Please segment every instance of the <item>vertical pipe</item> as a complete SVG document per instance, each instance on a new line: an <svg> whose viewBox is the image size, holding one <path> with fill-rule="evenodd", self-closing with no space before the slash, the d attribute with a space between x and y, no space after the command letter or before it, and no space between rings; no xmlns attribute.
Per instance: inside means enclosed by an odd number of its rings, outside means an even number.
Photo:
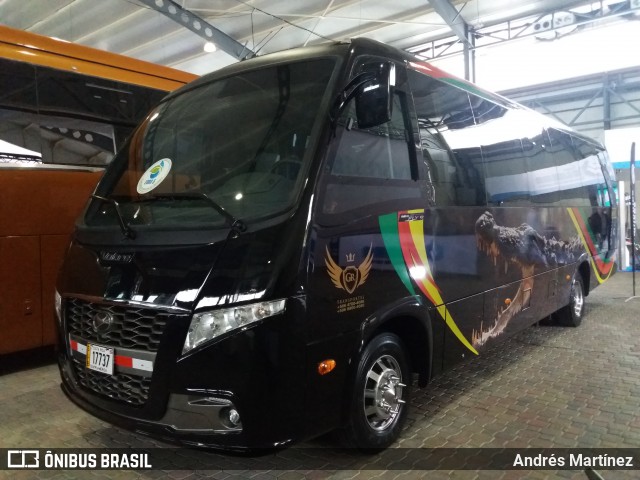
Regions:
<svg viewBox="0 0 640 480"><path fill-rule="evenodd" d="M636 265L635 242L636 219L635 198L635 142L633 142L631 146L630 175L631 173L630 186L630 193L631 215L630 223L631 225L631 253L632 261L633 295L635 298L636 294L636 288L635 275Z"/></svg>
<svg viewBox="0 0 640 480"><path fill-rule="evenodd" d="M604 130L611 130L611 97L609 88L610 84L609 74L605 73L604 77L603 86L603 122Z"/></svg>
<svg viewBox="0 0 640 480"><path fill-rule="evenodd" d="M629 251L626 244L627 211L625 198L627 185L625 181L618 181L618 195L619 201L618 206L619 212L618 221L619 219L618 230L619 233L618 238L618 251L620 252L619 259L619 266L621 270L625 270L630 266Z"/></svg>
<svg viewBox="0 0 640 480"><path fill-rule="evenodd" d="M466 41L463 46L465 76L465 80L472 82L476 81L475 49L475 37L473 33L473 29L466 24L464 26Z"/></svg>

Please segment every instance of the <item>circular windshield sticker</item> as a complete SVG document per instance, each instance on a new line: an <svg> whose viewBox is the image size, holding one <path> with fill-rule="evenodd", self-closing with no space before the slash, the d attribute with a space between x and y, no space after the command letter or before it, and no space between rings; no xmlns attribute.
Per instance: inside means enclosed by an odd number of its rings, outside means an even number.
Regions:
<svg viewBox="0 0 640 480"><path fill-rule="evenodd" d="M137 185L137 192L140 194L144 194L154 189L164 180L171 170L172 164L171 160L167 157L156 162L144 172Z"/></svg>

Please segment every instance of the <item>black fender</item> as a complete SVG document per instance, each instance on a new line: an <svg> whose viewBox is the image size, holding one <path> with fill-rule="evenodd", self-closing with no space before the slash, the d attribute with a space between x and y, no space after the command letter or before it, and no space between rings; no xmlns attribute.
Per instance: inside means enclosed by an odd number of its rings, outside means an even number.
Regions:
<svg viewBox="0 0 640 480"><path fill-rule="evenodd" d="M431 378L433 367L433 332L429 308L419 296L408 296L384 306L369 316L361 323L359 345L357 353L359 358L369 341L378 334L386 331L396 333L402 340L408 348L413 370L419 374L419 387L425 386ZM357 362L353 362L357 368Z"/></svg>
<svg viewBox="0 0 640 480"><path fill-rule="evenodd" d="M572 276L572 281L576 274L581 274L584 286L584 294L586 298L593 286L598 284L595 274L594 269L590 262L591 258L591 254L584 252L579 258L576 263L576 267L575 271Z"/></svg>

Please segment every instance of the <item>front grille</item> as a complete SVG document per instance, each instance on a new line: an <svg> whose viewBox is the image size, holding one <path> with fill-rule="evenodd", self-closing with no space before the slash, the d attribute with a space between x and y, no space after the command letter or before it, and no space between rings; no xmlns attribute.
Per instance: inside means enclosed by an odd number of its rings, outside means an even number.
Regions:
<svg viewBox="0 0 640 480"><path fill-rule="evenodd" d="M108 375L85 368L84 363L73 357L73 367L77 378L80 384L96 393L106 396L112 399L130 404L136 406L140 406L145 404L148 398L149 389L151 381L151 377L145 377L135 376L119 373L112 375Z"/></svg>
<svg viewBox="0 0 640 480"><path fill-rule="evenodd" d="M65 309L65 315L68 333L90 341L111 346L136 349L156 352L169 319L170 315L151 308L146 308L124 305L109 305L94 303L78 299L72 298L66 300ZM106 332L97 332L93 324L94 316L100 312L110 313L113 320L111 325Z"/></svg>

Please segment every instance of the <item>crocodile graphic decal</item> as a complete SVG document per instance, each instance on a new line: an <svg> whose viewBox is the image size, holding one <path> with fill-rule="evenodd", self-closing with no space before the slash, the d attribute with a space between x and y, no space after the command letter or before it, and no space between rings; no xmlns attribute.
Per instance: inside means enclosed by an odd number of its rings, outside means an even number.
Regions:
<svg viewBox="0 0 640 480"><path fill-rule="evenodd" d="M428 212L423 209L401 211L379 216L379 223L382 237L387 253L397 275L411 295L421 292L432 304L449 329L468 350L476 354L481 347L504 332L512 319L529 306L536 279L535 273L565 266L577 262L583 254L587 253L596 278L601 283L609 277L613 270L613 258L602 259L598 251L597 236L584 219L587 213L577 208L566 208L567 213L575 228L575 234L567 240L560 240L551 235L544 236L526 222L516 226L498 225L492 213L486 210L475 221L474 232L478 251L490 258L499 278L513 268L519 272L520 281L515 294L492 318L487 318L465 335L458 326L447 306L447 301L436 281L433 260L429 258L425 244L424 221Z"/></svg>
<svg viewBox="0 0 640 480"><path fill-rule="evenodd" d="M481 324L480 330L473 332L472 342L475 347L480 347L490 339L500 335L505 329L511 320L528 305L535 281L534 270L536 266L555 267L569 264L576 261L584 251L582 244L577 236L568 241L562 241L540 235L535 229L525 223L517 227L507 227L497 225L493 216L490 212L485 212L476 220L475 229L478 249L493 258L494 266L505 271L512 265L521 270L522 280L516 294L507 307L500 311L492 325L485 329Z"/></svg>

